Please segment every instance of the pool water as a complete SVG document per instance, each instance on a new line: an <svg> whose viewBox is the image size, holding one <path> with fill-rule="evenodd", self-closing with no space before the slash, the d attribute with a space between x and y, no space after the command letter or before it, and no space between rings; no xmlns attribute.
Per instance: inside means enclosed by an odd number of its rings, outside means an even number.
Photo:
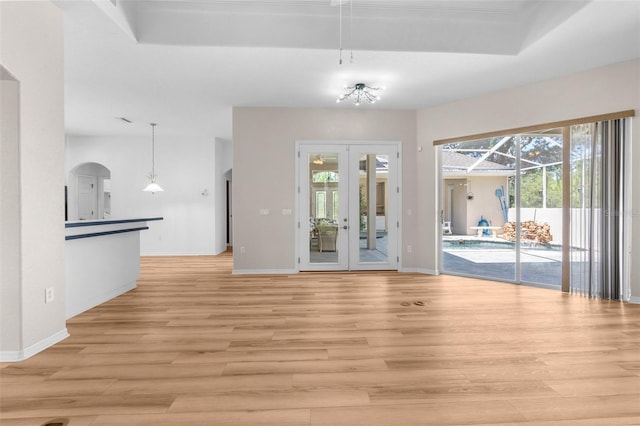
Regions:
<svg viewBox="0 0 640 426"><path fill-rule="evenodd" d="M515 243L507 241L488 241L465 239L454 240L453 239L442 240L442 246L443 250L507 250L515 250ZM531 242L522 242L521 249L532 250L559 251L562 249L560 245L555 245Z"/></svg>

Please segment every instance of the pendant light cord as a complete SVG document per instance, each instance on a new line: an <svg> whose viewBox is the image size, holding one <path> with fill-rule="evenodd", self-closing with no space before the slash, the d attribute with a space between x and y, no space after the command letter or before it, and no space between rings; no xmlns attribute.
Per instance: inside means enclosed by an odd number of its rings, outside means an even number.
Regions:
<svg viewBox="0 0 640 426"><path fill-rule="evenodd" d="M152 170L151 179L153 183L155 180L155 129L156 123L149 123L152 127Z"/></svg>
<svg viewBox="0 0 640 426"><path fill-rule="evenodd" d="M353 53L353 4L353 0L350 0L350 37L349 41L350 45L350 61L352 64L354 60Z"/></svg>
<svg viewBox="0 0 640 426"><path fill-rule="evenodd" d="M342 23L342 0L339 0L339 65L342 65L343 61L342 58L343 44Z"/></svg>
<svg viewBox="0 0 640 426"><path fill-rule="evenodd" d="M344 0L339 0L339 65L343 65L343 16L342 7ZM349 0L350 6L349 19L350 17L349 29L350 57L350 61L352 64L354 60L353 51L353 0Z"/></svg>

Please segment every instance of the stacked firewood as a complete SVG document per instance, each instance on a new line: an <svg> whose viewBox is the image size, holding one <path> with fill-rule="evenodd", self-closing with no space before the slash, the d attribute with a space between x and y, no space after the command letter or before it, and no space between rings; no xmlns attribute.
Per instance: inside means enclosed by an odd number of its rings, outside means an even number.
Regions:
<svg viewBox="0 0 640 426"><path fill-rule="evenodd" d="M547 243L553 240L550 230L550 225L547 223L540 224L531 220L522 223L521 228L521 240L525 240L543 243ZM516 241L516 226L514 222L508 222L504 224L502 238L509 241L514 242Z"/></svg>

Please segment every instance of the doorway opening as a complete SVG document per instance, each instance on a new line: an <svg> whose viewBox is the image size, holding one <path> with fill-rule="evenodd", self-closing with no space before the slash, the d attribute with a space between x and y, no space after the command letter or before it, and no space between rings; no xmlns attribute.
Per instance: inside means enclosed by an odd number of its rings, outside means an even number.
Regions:
<svg viewBox="0 0 640 426"><path fill-rule="evenodd" d="M88 220L109 219L111 215L112 204L111 171L103 165L98 163L89 162L79 164L70 170L68 177L67 205L68 216L68 220Z"/></svg>

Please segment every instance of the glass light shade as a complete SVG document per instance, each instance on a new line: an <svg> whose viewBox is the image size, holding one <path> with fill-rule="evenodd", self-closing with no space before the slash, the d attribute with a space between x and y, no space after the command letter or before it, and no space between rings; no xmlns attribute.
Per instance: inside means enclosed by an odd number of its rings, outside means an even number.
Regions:
<svg viewBox="0 0 640 426"><path fill-rule="evenodd" d="M165 191L157 184L158 183L152 182L150 184L146 186L143 190L145 192L150 192L152 193Z"/></svg>

